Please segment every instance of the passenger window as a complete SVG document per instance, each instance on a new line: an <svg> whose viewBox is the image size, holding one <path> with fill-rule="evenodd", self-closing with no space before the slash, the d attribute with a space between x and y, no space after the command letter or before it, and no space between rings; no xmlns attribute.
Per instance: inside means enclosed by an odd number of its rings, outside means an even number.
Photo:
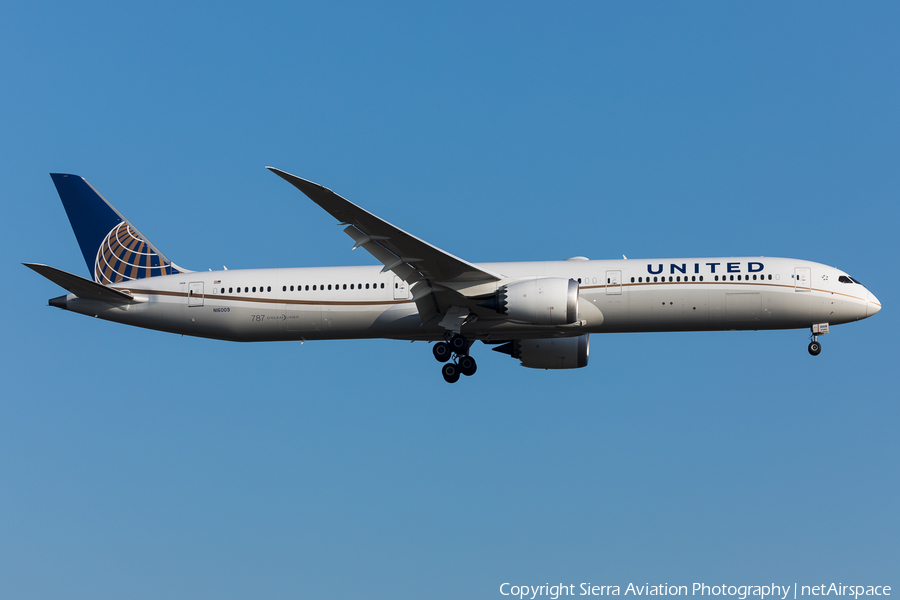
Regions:
<svg viewBox="0 0 900 600"><path fill-rule="evenodd" d="M582 283L582 279L580 278L578 278L577 281L580 285Z"/></svg>
<svg viewBox="0 0 900 600"><path fill-rule="evenodd" d="M247 293L249 292L249 287L245 286L244 288L244 292Z"/></svg>
<svg viewBox="0 0 900 600"><path fill-rule="evenodd" d="M635 282L635 278L633 277L631 277L631 283L634 283Z"/></svg>
<svg viewBox="0 0 900 600"><path fill-rule="evenodd" d="M657 278L658 277L654 276L653 281L656 282L657 282Z"/></svg>
<svg viewBox="0 0 900 600"><path fill-rule="evenodd" d="M330 283L328 286L328 290L330 291L332 289L332 285Z"/></svg>
<svg viewBox="0 0 900 600"><path fill-rule="evenodd" d="M717 274L715 277L715 281L719 281L719 277Z"/></svg>
<svg viewBox="0 0 900 600"><path fill-rule="evenodd" d="M365 284L365 289L369 289L370 285L371 284L366 283L368 284Z"/></svg>
<svg viewBox="0 0 900 600"><path fill-rule="evenodd" d="M233 293L233 288L230 287L228 290L229 293Z"/></svg>
<svg viewBox="0 0 900 600"><path fill-rule="evenodd" d="M354 288L354 284L350 284L350 289L353 290Z"/></svg>
<svg viewBox="0 0 900 600"><path fill-rule="evenodd" d="M703 276L701 276L703 275L699 276L699 281L702 282L703 280Z"/></svg>
<svg viewBox="0 0 900 600"><path fill-rule="evenodd" d="M385 285L384 283L381 283L380 287L382 288L380 289L384 289Z"/></svg>

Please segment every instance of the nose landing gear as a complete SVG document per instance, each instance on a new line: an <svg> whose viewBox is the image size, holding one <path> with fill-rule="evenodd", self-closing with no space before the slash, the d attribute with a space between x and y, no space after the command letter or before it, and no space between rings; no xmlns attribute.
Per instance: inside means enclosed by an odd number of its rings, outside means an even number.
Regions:
<svg viewBox="0 0 900 600"><path fill-rule="evenodd" d="M829 332L829 323L824 323L822 324L815 324L811 326L810 342L808 346L809 355L816 356L820 354L822 347L818 340L818 336L826 334Z"/></svg>
<svg viewBox="0 0 900 600"><path fill-rule="evenodd" d="M468 340L460 334L454 334L445 342L437 342L433 348L433 354L439 362L446 363L442 368L442 374L445 381L449 383L454 383L458 381L461 375L470 376L476 372L477 366L475 359L468 355L468 351L470 344Z"/></svg>

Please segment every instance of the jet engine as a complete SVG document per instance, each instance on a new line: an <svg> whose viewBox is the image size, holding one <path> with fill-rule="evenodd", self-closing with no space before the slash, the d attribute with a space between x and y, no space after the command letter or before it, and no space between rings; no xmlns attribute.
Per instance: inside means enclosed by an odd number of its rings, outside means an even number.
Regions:
<svg viewBox="0 0 900 600"><path fill-rule="evenodd" d="M588 364L589 350L589 334L584 334L576 337L539 339L514 340L492 349L495 351L508 354L520 360L523 367L542 369L567 369L584 367Z"/></svg>
<svg viewBox="0 0 900 600"><path fill-rule="evenodd" d="M579 285L574 279L544 277L518 281L502 286L496 293L479 305L496 311L513 321L538 325L562 325L574 323L578 317Z"/></svg>

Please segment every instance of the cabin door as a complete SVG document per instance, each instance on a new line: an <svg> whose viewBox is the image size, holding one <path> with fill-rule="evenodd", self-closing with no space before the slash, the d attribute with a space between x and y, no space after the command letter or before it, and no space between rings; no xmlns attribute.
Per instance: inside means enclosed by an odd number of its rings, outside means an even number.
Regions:
<svg viewBox="0 0 900 600"><path fill-rule="evenodd" d="M811 269L807 267L797 267L794 274L795 286L795 291L800 292L807 292L811 291Z"/></svg>
<svg viewBox="0 0 900 600"><path fill-rule="evenodd" d="M407 299L408 296L407 291L407 283L398 276L394 276L394 281L393 285L394 289L393 294L394 299Z"/></svg>
<svg viewBox="0 0 900 600"><path fill-rule="evenodd" d="M619 270L608 270L606 273L606 295L620 295L622 292L622 272Z"/></svg>
<svg viewBox="0 0 900 600"><path fill-rule="evenodd" d="M202 307L204 304L204 286L203 282L189 282L188 307Z"/></svg>

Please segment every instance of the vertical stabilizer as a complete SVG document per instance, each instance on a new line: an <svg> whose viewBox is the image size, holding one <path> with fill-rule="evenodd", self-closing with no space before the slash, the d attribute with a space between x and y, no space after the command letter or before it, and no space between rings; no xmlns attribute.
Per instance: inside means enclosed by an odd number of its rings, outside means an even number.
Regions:
<svg viewBox="0 0 900 600"><path fill-rule="evenodd" d="M83 178L77 175L53 173L52 178L59 194L89 270L94 281L104 285L156 276L175 274L184 271L169 260Z"/></svg>

